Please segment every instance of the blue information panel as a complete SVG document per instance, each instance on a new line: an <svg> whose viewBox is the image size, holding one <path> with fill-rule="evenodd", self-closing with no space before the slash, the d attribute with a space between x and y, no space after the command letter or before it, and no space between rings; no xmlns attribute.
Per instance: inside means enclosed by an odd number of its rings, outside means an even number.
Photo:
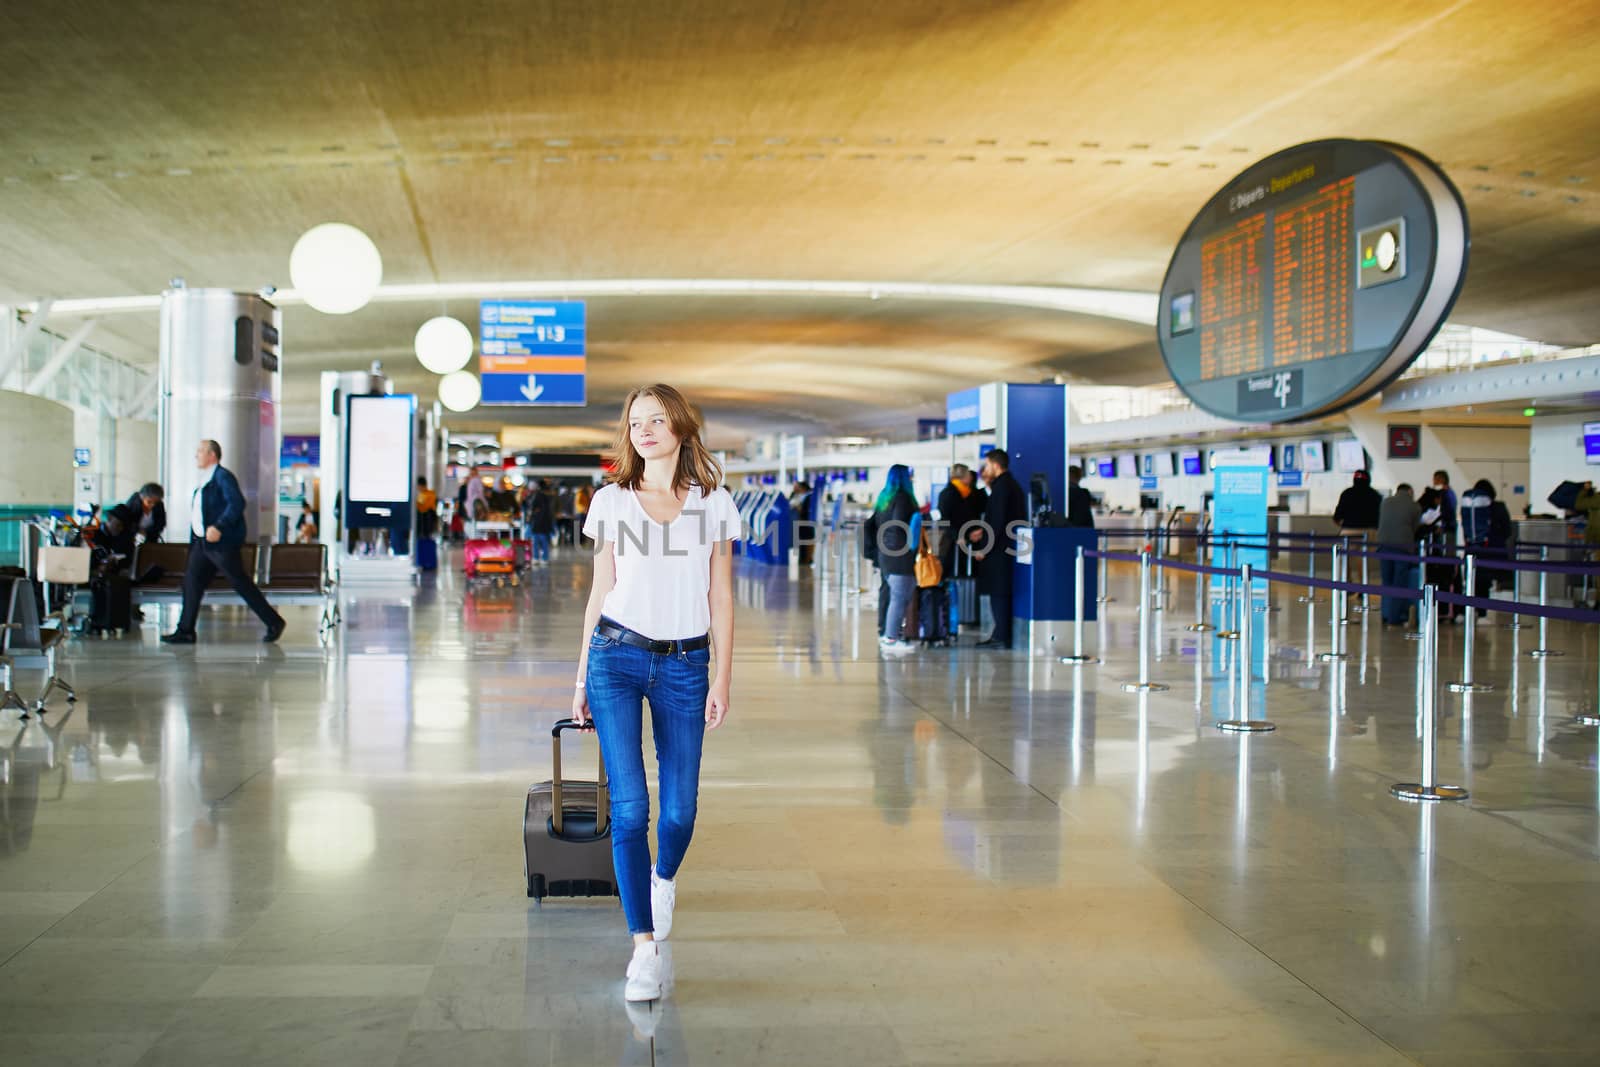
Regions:
<svg viewBox="0 0 1600 1067"><path fill-rule="evenodd" d="M1240 546L1233 555L1231 566L1247 562L1255 569L1265 569L1268 557L1264 542L1267 534L1268 488L1269 469L1265 466L1220 466L1214 471L1213 537L1219 541L1226 540L1229 535L1250 541L1250 547Z"/></svg>
<svg viewBox="0 0 1600 1067"><path fill-rule="evenodd" d="M586 304L581 301L483 301L480 305L480 375L484 405L579 406L586 404Z"/></svg>
<svg viewBox="0 0 1600 1067"><path fill-rule="evenodd" d="M581 356L586 354L586 303L582 301L513 301L489 300L480 303L480 351L487 356Z"/></svg>

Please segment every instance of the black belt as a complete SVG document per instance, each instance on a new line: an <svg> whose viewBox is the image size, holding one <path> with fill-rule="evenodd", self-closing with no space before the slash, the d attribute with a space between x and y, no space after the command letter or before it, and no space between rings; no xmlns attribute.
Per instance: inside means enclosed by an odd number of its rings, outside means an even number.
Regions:
<svg viewBox="0 0 1600 1067"><path fill-rule="evenodd" d="M652 639L602 616L594 631L604 637L658 654L669 655L709 648L711 641L709 635L679 640L658 640Z"/></svg>

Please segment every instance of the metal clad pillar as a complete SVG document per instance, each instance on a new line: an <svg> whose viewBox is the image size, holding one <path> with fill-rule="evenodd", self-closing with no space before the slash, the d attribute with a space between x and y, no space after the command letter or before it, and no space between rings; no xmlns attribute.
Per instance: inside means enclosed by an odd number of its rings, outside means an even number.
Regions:
<svg viewBox="0 0 1600 1067"><path fill-rule="evenodd" d="M247 540L259 543L275 541L278 461L281 445L281 311L259 295L216 289L176 289L163 292L159 344L159 478L164 487L174 521L185 530L191 497L198 484L194 454L200 439L214 439L222 446L222 464L236 475L246 501Z"/></svg>

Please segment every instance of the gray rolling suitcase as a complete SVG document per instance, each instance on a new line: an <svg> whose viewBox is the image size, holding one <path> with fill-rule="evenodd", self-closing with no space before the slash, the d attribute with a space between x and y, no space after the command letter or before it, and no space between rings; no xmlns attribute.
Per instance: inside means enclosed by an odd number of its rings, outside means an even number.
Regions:
<svg viewBox="0 0 1600 1067"><path fill-rule="evenodd" d="M534 784L528 791L523 823L527 896L541 901L545 896L614 896L618 894L614 872L605 769L601 761L597 781L563 780L561 754L561 732L580 729L572 719L563 719L553 726L553 780Z"/></svg>
<svg viewBox="0 0 1600 1067"><path fill-rule="evenodd" d="M960 573L951 579L958 624L964 627L977 627L980 623L980 603L976 577L972 573L972 558L969 552L958 549L956 556L956 563Z"/></svg>

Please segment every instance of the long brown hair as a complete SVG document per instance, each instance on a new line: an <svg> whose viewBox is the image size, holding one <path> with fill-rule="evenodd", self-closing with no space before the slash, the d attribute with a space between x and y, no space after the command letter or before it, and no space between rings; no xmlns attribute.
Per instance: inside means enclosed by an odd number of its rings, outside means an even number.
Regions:
<svg viewBox="0 0 1600 1067"><path fill-rule="evenodd" d="M637 489L643 481L645 461L632 445L629 422L632 406L640 397L652 397L660 403L680 444L678 463L673 486L674 491L686 490L691 483L698 485L705 495L722 486L722 467L700 439L703 421L697 409L675 388L660 383L633 389L624 402L612 451L613 469L609 481L629 489Z"/></svg>

